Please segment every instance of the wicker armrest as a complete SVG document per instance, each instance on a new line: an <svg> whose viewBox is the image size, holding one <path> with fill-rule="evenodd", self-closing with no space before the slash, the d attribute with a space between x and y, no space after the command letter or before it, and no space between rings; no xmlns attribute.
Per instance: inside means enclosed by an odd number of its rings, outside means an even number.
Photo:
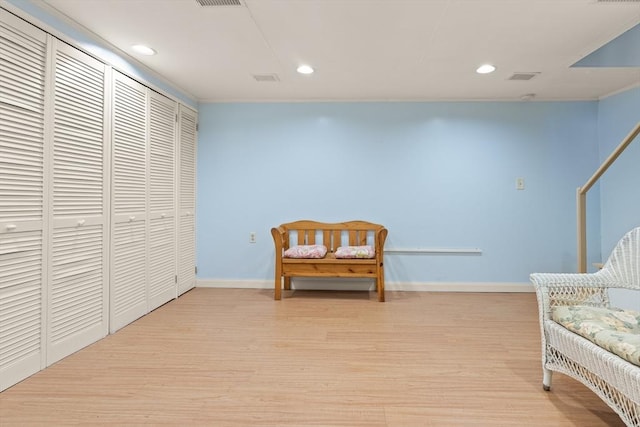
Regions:
<svg viewBox="0 0 640 427"><path fill-rule="evenodd" d="M601 272L588 274L584 273L535 273L530 276L531 280L535 287L539 304L543 318L548 319L551 307L562 305L587 305L603 307L609 307L609 302L608 289L617 287L615 281L608 275Z"/></svg>
<svg viewBox="0 0 640 427"><path fill-rule="evenodd" d="M534 273L530 275L531 281L536 289L547 288L611 288L617 286L610 276L604 275L601 271L594 273Z"/></svg>

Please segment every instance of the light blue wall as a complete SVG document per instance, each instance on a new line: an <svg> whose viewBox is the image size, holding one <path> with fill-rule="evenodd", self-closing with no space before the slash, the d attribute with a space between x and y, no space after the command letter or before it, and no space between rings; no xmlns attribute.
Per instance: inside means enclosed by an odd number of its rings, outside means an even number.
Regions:
<svg viewBox="0 0 640 427"><path fill-rule="evenodd" d="M601 216L602 252L606 258L621 236L631 229L640 225L640 198L638 194L640 187L640 137L637 137L617 160L601 178L601 188L602 210ZM640 88L636 88L605 99L599 102L598 126L600 158L601 162L605 160L633 129L640 121Z"/></svg>
<svg viewBox="0 0 640 427"><path fill-rule="evenodd" d="M335 221L361 219L384 224L390 230L386 248L480 248L483 255L389 255L386 260L387 280L397 282L510 282L527 283L530 272L576 271L575 192L597 167L597 102L522 103L310 103L204 104L199 106L197 258L200 279L272 279L274 250L269 228L296 219ZM597 197L589 203L589 235L598 247L599 207ZM515 190L516 177L525 177L526 190ZM249 232L257 232L257 243L249 244ZM589 256L599 261L599 250Z"/></svg>
<svg viewBox="0 0 640 427"><path fill-rule="evenodd" d="M601 197L601 233L602 237L601 246L604 261L620 238L629 230L640 225L640 197L637 192L640 187L640 138L636 138L605 173L601 179L600 187ZM640 88L636 88L605 99L599 102L598 126L600 157L601 162L605 160L624 139L640 120ZM612 294L612 303L618 306L640 310L640 293L629 291L620 291Z"/></svg>
<svg viewBox="0 0 640 427"><path fill-rule="evenodd" d="M575 188L583 183L639 119L640 88L594 103L431 103L207 104L201 106L198 183L198 264L201 278L238 279L270 279L273 272L273 247L268 231L272 225L301 218L335 221L359 218L381 222L391 230L387 248L440 247L479 247L484 253L479 256L390 255L386 261L389 280L416 282L430 281L525 282L531 271L575 271ZM600 248L605 257L622 234L639 223L640 199L629 196L625 188L638 188L640 177L637 166L640 144L637 140L602 180L602 212L598 185L588 195L589 262L601 260ZM1 4L26 14L74 40L79 46L134 77L147 82L195 108L195 100L41 9L37 2L26 0L3 0ZM515 177L525 177L526 191L514 190ZM259 242L248 244L248 233L256 230ZM628 34L639 34L637 27Z"/></svg>
<svg viewBox="0 0 640 427"><path fill-rule="evenodd" d="M636 25L611 41L575 63L572 67L636 67L640 66L640 25Z"/></svg>

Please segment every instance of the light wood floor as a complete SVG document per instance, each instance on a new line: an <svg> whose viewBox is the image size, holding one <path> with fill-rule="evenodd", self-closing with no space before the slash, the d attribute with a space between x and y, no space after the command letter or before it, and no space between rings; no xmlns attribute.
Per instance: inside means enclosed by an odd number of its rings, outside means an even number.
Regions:
<svg viewBox="0 0 640 427"><path fill-rule="evenodd" d="M378 303L373 292L288 292L282 301L273 301L272 291L197 288L97 343L65 359L0 394L0 426L128 424L235 426L619 426L623 423L603 402L578 382L556 372L551 393L542 391L537 307L534 294L388 292L386 303Z"/></svg>

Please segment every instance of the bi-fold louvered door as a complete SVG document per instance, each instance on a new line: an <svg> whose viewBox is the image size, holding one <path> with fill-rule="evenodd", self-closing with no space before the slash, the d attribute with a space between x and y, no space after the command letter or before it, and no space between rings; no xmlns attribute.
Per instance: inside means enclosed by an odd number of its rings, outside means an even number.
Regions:
<svg viewBox="0 0 640 427"><path fill-rule="evenodd" d="M112 191L111 308L110 328L113 332L177 296L176 252L176 135L177 103L149 89L118 72L114 72L113 80L112 163Z"/></svg>
<svg viewBox="0 0 640 427"><path fill-rule="evenodd" d="M178 230L178 291L179 295L194 287L196 278L195 269L195 201L196 190L195 185L197 125L197 114L192 110L180 105L179 110L179 170L178 174L179 190L178 203L179 207Z"/></svg>
<svg viewBox="0 0 640 427"><path fill-rule="evenodd" d="M147 138L147 89L142 85L118 72L113 71L112 132L112 176L111 259L110 330L113 332L147 313L147 254L147 165L148 161Z"/></svg>
<svg viewBox="0 0 640 427"><path fill-rule="evenodd" d="M42 311L44 294L43 281L45 189L44 176L45 92L46 50L47 34L0 10L0 391L42 368L43 360L43 315Z"/></svg>
<svg viewBox="0 0 640 427"><path fill-rule="evenodd" d="M157 93L86 54L0 9L0 391L138 318L195 285L195 165L196 113Z"/></svg>
<svg viewBox="0 0 640 427"><path fill-rule="evenodd" d="M177 103L150 90L149 97L149 194L149 238L148 247L149 291L148 295L149 305L148 309L152 310L177 296L176 289L176 148Z"/></svg>
<svg viewBox="0 0 640 427"><path fill-rule="evenodd" d="M108 332L107 232L108 166L106 152L107 142L105 108L105 65L83 53L61 42L55 41L54 64L52 164L50 175L52 201L49 234L49 274L47 330L47 363L52 363L105 336Z"/></svg>

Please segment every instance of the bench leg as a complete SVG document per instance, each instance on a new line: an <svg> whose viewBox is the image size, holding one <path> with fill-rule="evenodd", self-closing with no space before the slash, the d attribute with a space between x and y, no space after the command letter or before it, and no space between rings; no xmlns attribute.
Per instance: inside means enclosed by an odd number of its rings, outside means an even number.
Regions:
<svg viewBox="0 0 640 427"><path fill-rule="evenodd" d="M291 277L287 276L285 276L284 279L284 289L287 290L291 290Z"/></svg>
<svg viewBox="0 0 640 427"><path fill-rule="evenodd" d="M385 300L384 276L384 270L382 264L380 264L380 268L378 270L378 274L376 280L377 285L378 301L380 302L384 302Z"/></svg>
<svg viewBox="0 0 640 427"><path fill-rule="evenodd" d="M275 279L274 294L274 298L275 300L279 300L281 299L282 277L282 273L281 275L282 270L280 266L276 264L275 273Z"/></svg>
<svg viewBox="0 0 640 427"><path fill-rule="evenodd" d="M281 300L281 292L282 294L281 286L281 282L280 284L281 279L277 278L276 277L275 286L274 299L277 300Z"/></svg>
<svg viewBox="0 0 640 427"><path fill-rule="evenodd" d="M379 280L378 281L377 290L378 296L378 300L379 302L383 302L385 301L384 286L384 282Z"/></svg>

